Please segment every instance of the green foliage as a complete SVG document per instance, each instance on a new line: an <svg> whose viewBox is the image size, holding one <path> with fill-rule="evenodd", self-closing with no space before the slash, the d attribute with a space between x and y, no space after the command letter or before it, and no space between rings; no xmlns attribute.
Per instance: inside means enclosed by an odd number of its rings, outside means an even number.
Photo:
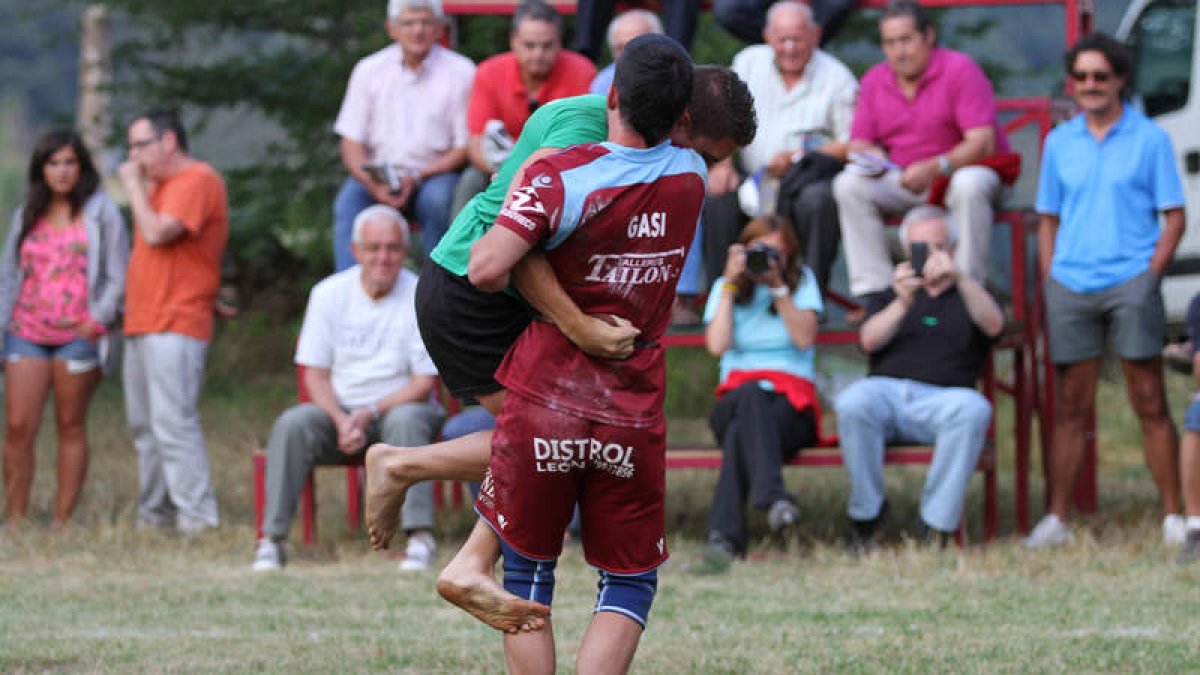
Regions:
<svg viewBox="0 0 1200 675"><path fill-rule="evenodd" d="M136 90L139 100L117 99L114 121L120 126L134 113L133 106L171 105L199 118L200 127L214 111L254 112L279 130L256 154L240 157L237 168L222 167L230 190L231 224L225 276L236 283L244 295L256 295L264 288L290 288L298 292L331 267L329 232L333 197L344 174L339 161L336 138L330 130L355 61L387 44L382 4L374 0L325 0L254 2L211 0L201 3L164 3L145 0L115 0L107 4L118 12L116 24L129 24L134 30L121 31L113 56L119 93ZM113 130L119 139L124 129Z"/></svg>

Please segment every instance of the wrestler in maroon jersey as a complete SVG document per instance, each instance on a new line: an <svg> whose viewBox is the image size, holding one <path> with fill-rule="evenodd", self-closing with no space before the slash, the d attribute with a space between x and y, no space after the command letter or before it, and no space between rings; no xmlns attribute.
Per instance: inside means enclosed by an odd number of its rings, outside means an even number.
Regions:
<svg viewBox="0 0 1200 675"><path fill-rule="evenodd" d="M504 563L504 588L515 597L550 605L554 588L553 572L573 505L580 504L585 557L600 573L598 602L577 657L578 672L629 667L657 588L657 568L665 559L665 436L662 412L664 355L656 340L668 327L675 284L699 216L705 189L705 166L699 155L664 141L691 92L689 58L677 44L659 36L643 36L628 44L609 95L609 143L576 147L532 164L493 228L472 247L468 275L473 284L488 292L506 288L512 268L536 245L542 248L562 287L584 313L624 315L640 329L644 344L626 361L594 359L583 354L553 325L534 321L520 336L496 374L508 391L497 421L489 470L477 503L477 511L499 536ZM548 616L544 629L505 635L505 651L510 671L553 672L554 643ZM669 76L664 65L679 71Z"/></svg>

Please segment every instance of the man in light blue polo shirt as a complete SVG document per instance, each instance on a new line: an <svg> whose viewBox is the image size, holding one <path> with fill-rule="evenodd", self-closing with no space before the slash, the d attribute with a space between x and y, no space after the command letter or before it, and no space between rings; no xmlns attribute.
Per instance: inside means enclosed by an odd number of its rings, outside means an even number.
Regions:
<svg viewBox="0 0 1200 675"><path fill-rule="evenodd" d="M1185 229L1184 198L1170 140L1162 129L1124 101L1133 59L1124 45L1101 33L1083 37L1064 59L1082 112L1050 133L1045 142L1036 208L1040 215L1039 260L1044 281L1051 356L1056 365L1055 425L1051 458L1048 512L1025 541L1027 547L1040 548L1068 543L1073 537L1065 523L1070 499L1084 449L1085 426L1093 407L1107 328L1121 362L1130 402L1140 421L1147 463L1164 505L1163 537L1166 544L1182 544L1185 530L1180 510L1178 440L1166 403L1160 354L1165 338L1165 318L1159 282Z"/></svg>

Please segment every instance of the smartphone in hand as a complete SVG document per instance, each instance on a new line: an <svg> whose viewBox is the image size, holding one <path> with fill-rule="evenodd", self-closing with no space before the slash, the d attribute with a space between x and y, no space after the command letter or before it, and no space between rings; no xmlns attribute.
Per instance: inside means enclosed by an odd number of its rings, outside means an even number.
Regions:
<svg viewBox="0 0 1200 675"><path fill-rule="evenodd" d="M912 242L910 245L910 261L916 276L922 277L924 268L929 256L929 246L927 242Z"/></svg>

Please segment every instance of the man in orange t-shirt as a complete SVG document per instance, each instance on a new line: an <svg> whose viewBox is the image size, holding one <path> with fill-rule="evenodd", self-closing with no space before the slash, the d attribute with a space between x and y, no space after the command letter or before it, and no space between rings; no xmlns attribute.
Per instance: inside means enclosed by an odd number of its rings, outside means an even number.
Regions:
<svg viewBox="0 0 1200 675"><path fill-rule="evenodd" d="M176 113L168 111L151 111L135 119L128 130L129 159L120 166L118 173L130 200L134 225L134 241L126 285L124 385L128 421L139 457L138 527L165 527L190 535L218 525L218 511L197 407L208 344L212 339L214 302L219 288L221 259L228 233L226 192L222 178L211 166L188 155L186 134Z"/></svg>

